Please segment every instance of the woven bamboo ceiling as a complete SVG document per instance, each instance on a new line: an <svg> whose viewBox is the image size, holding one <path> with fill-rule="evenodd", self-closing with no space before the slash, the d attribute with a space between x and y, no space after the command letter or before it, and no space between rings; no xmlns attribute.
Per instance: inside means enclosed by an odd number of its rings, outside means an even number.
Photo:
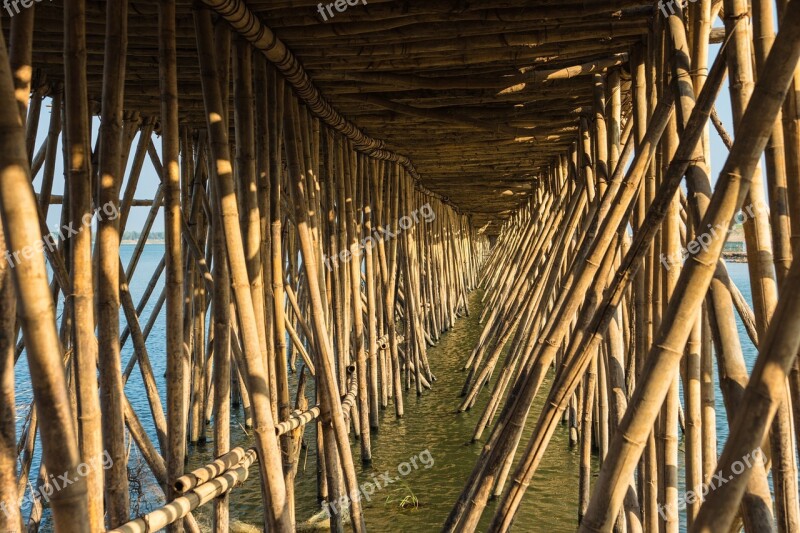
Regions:
<svg viewBox="0 0 800 533"><path fill-rule="evenodd" d="M476 226L504 218L530 194L533 182L553 159L575 141L581 115L592 117L592 77L589 72L623 63L632 44L641 39L654 5L637 0L372 0L349 5L341 13L332 5L333 18L322 3L325 21L315 0L246 0L246 4L292 51L330 104L370 136L385 141L386 148L409 157L427 188L444 196L464 212L471 213ZM150 117L159 115L157 2L130 1L126 108ZM178 51L182 124L203 126L202 97L190 0L178 2ZM37 3L34 63L50 81L62 79L62 1ZM88 1L89 98L99 99L102 81L105 2ZM623 73L623 94L628 92L627 75Z"/></svg>

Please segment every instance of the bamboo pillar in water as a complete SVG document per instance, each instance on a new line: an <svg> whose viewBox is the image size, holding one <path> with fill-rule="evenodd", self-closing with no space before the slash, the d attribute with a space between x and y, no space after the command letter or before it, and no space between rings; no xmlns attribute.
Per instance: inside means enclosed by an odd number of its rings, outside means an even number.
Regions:
<svg viewBox="0 0 800 533"><path fill-rule="evenodd" d="M95 316L91 250L91 231L80 232L71 239L70 270L73 295L73 348L78 404L78 435L82 461L89 464L100 459L103 448L98 390L98 384L95 378L97 365L97 343L94 333ZM76 227L80 225L83 216L91 211L91 149L89 145L89 129L86 79L85 24L85 1L65 4L65 20L72 21L65 25L66 74L65 87L65 142L70 163L68 171L69 218ZM103 473L94 468L87 478L87 489L89 496L89 517L91 529L102 528L104 523L103 492Z"/></svg>
<svg viewBox="0 0 800 533"><path fill-rule="evenodd" d="M105 489L107 505L108 525L112 528L127 521L129 510L129 496L125 448L121 369L119 341L119 246L118 219L104 218L98 222L97 249L97 314L101 409L103 416L103 444L113 463L106 475ZM120 187L122 182L122 130L124 86L127 48L127 17L119 15L127 13L128 1L121 0L108 3L107 8L102 107L99 134L98 206L111 205L118 209Z"/></svg>
<svg viewBox="0 0 800 533"><path fill-rule="evenodd" d="M55 307L48 287L43 251L35 248L32 257L15 266L12 273L18 293L18 314L25 340L37 411L48 413L49 423L41 428L44 464L50 472L64 472L79 480L53 496L51 504L55 526L61 532L88 532L90 527L86 481L75 473L80 460L76 429L71 416L59 341L55 326ZM32 187L18 107L15 103L12 77L4 39L0 37L0 133L2 148L0 159L0 208L7 250L21 250L41 237L36 202Z"/></svg>
<svg viewBox="0 0 800 533"><path fill-rule="evenodd" d="M265 367L260 347L255 314L249 284L246 264L238 218L229 150L227 127L220 119L225 116L221 111L222 104L213 48L210 42L198 37L198 53L200 57L204 96L213 164L212 169L213 178L217 183L222 221L233 286L233 294L241 324L241 337L248 380L248 388L253 405L260 469L262 474L266 521L270 527L280 531L291 531L291 517L287 507L285 486L281 473L282 469L280 453L274 431L274 422L269 401ZM210 13L204 9L195 11L196 35L209 35L211 31Z"/></svg>
<svg viewBox="0 0 800 533"><path fill-rule="evenodd" d="M668 354L677 353L673 345L686 343L692 323L689 317L698 311L702 296L713 275L713 266L721 253L722 239L714 239L710 251L698 253L697 261L689 262L682 273L657 343L661 348L653 350L631 404L633 408L628 411L615 444L621 444L615 450L613 459L604 465L587 517L582 529L586 531L601 529L609 523L610 514L616 512L622 497L621 487L611 487L608 482L610 473L615 477L632 469L631 459L622 459L630 446L634 453L626 456L636 459L641 449L639 443L644 423L651 424L655 417L652 408L641 409L644 400L663 398L666 382L654 380L653 375L661 378L677 368L678 358ZM749 181L732 183L730 175L749 176L754 171L760 155L766 145L768 132L782 102L800 52L798 36L790 30L779 33L765 69L765 77L759 80L754 97L743 119L742 133L736 141L724 169L709 211L704 218L704 223L719 224L721 228L729 226L749 187ZM799 23L800 19L793 14L784 19L788 28ZM698 286L703 291L687 293L687 287ZM702 507L694 527L698 528L703 512ZM765 85L772 88L768 95L764 89ZM624 434L625 444L620 443ZM791 4L792 8L798 9L796 4Z"/></svg>

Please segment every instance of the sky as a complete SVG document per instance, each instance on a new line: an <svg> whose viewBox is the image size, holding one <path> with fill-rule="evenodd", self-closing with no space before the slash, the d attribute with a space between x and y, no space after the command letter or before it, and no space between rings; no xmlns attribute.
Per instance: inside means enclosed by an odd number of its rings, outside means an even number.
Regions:
<svg viewBox="0 0 800 533"><path fill-rule="evenodd" d="M150 159L146 155L136 190L135 199L153 199L159 183L159 179ZM62 154L62 141L59 137L58 150L59 157L56 157L55 172L52 191L52 195L63 195L65 182ZM139 231L143 226L150 208L146 207L132 207L125 231ZM36 148L37 152L46 138L49 126L50 116L50 100L46 99L42 111L37 135ZM47 227L53 229L60 227L61 205L55 204L50 206L47 218ZM129 178L133 160L133 155L141 135L137 133L132 145L122 190L120 194L122 196ZM153 232L164 232L163 216L160 211L153 225ZM94 147L99 127L99 117L93 117L91 146ZM36 191L40 191L43 173L41 170L33 183ZM161 138L153 134L153 141L160 158L161 150Z"/></svg>

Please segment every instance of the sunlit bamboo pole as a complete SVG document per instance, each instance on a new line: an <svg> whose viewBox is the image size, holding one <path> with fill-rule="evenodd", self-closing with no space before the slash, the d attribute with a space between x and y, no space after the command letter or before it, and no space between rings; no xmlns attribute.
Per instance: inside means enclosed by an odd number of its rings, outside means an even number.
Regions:
<svg viewBox="0 0 800 533"><path fill-rule="evenodd" d="M377 303L375 278L377 274L375 267L374 254L375 239L372 234L373 228L373 221L374 191L372 191L372 176L375 171L372 164L365 157L360 156L364 191L364 205L363 209L365 244L364 250L367 304L366 308L367 320L369 375L369 415L370 427L373 431L378 429L380 412L378 383L379 383L377 343L378 336L377 327Z"/></svg>
<svg viewBox="0 0 800 533"><path fill-rule="evenodd" d="M91 250L91 231L82 231L71 238L70 271L73 294L73 346L79 416L78 430L81 458L84 462L99 461L103 446L96 374L97 362L97 340L94 333L94 295ZM69 218L76 226L81 224L83 215L91 212L91 194L89 128L87 102L85 36L85 2L65 3L65 116L64 141L69 159L68 177L69 197ZM103 473L94 468L87 478L87 489L89 496L89 521L92 529L103 527L104 516L103 499Z"/></svg>
<svg viewBox="0 0 800 533"><path fill-rule="evenodd" d="M211 34L211 19L209 10L201 9L194 12L204 98L213 165L212 170L218 188L220 209L232 282L234 299L241 324L241 334L248 385L253 408L262 479L266 523L277 531L287 531L291 529L291 518L287 508L280 453L274 431L274 422L269 400L265 368L260 347L255 316L238 218L229 150L227 126L221 122L222 101L216 67L215 53L211 42L202 37Z"/></svg>
<svg viewBox="0 0 800 533"><path fill-rule="evenodd" d="M48 413L49 423L41 429L43 461L50 472L64 472L79 479L76 482L55 494L51 504L55 526L59 531L90 531L86 483L76 472L80 459L76 432L71 415L58 337L55 327L55 310L48 286L43 251L35 248L31 258L16 265L13 272L18 301L18 314L25 341L35 401L39 411ZM13 81L4 39L0 38L0 103L0 144L3 148L0 157L0 211L8 250L19 250L40 239L41 235L37 212L37 206L31 183L19 111L15 104Z"/></svg>
<svg viewBox="0 0 800 533"><path fill-rule="evenodd" d="M699 315L687 346L688 352L685 361L685 402L687 406L686 456L686 489L698 492L703 482L709 479L716 461L716 438L715 395L712 372L711 333L708 327L706 306ZM688 33L691 59L690 69L695 97L699 96L705 83L708 71L709 37L712 25L712 0L701 0L689 6L690 29ZM708 125L700 141L704 161L696 164L708 177L711 154ZM687 523L690 528L699 507L698 502L687 503ZM700 221L692 214L690 226L698 226ZM687 241L696 234L690 229L687 233ZM697 421L701 429L698 435ZM698 421L698 407L701 415Z"/></svg>
<svg viewBox="0 0 800 533"><path fill-rule="evenodd" d="M261 257L260 217L258 207L253 110L254 106L252 63L252 51L250 45L240 38L235 40L234 53L234 120L236 127L236 157L235 161L238 184L237 198L239 203L239 215L253 307L255 314L258 337L262 357L267 365L269 351L267 347ZM290 503L290 512L293 492L287 486L287 497Z"/></svg>
<svg viewBox="0 0 800 533"><path fill-rule="evenodd" d="M311 261L315 254L309 233L304 211L306 204L303 175L300 165L301 158L296 146L298 137L296 123L298 115L291 93L287 93L286 103L292 107L285 115L285 134L286 150L289 166L295 221L304 259L304 266L311 304L312 317L317 339L321 402L327 402L331 415L331 424L327 426L326 441L336 442L346 485L347 494L351 495L350 509L352 524L356 533L365 530L359 498L354 497L357 490L357 482L340 402L333 364L332 351L326 329L325 319L322 309L322 301L316 269L321 266ZM360 278L356 276L356 284Z"/></svg>
<svg viewBox="0 0 800 533"><path fill-rule="evenodd" d="M119 342L119 245L118 220L105 217L98 221L96 268L98 346L100 377L100 403L103 419L103 446L113 462L111 468L105 472L106 480L105 488L108 525L112 528L128 520L129 498L124 431L124 418L121 398L123 388L122 384ZM98 204L118 206L120 189L123 178L122 158L123 110L124 86L127 50L127 0L115 0L107 3L102 105L99 136Z"/></svg>
<svg viewBox="0 0 800 533"><path fill-rule="evenodd" d="M663 488L662 504L666 510L662 515L667 533L677 533L679 529L678 502L678 433L680 400L679 399L679 376L675 375L671 381L670 388L662 408L660 433L662 458L660 466L662 470L659 477ZM671 298L680 273L681 263L680 220L680 194L674 192L661 229L662 252L667 259L659 262L661 279L662 300L664 307ZM661 155L663 163L658 170L659 184L663 181L669 162L673 160L678 146L677 119L673 116L662 140Z"/></svg>
<svg viewBox="0 0 800 533"><path fill-rule="evenodd" d="M16 332L16 301L10 265L4 260L0 265L0 307L4 310L0 315L0 503L0 512L0 529L11 531L21 530L22 524L21 510L18 505L17 476L17 459L14 356ZM7 249L1 225L0 228L0 253L4 254ZM102 514L99 522L102 526Z"/></svg>
<svg viewBox="0 0 800 533"><path fill-rule="evenodd" d="M641 451L647 433L670 383L663 378L674 373L691 329L691 316L698 311L704 295L713 276L714 266L722 250L723 238L715 237L707 250L702 250L685 265L656 344L657 348L652 349L628 411L612 448L614 452L603 466L587 517L581 527L581 531L605 531L609 529L623 496L623 488L609 481L631 473ZM749 179L767 142L772 123L782 103L800 53L800 4L792 1L787 9L783 27L777 37L764 69L764 76L759 81L741 124L741 134L736 140L722 173L708 211L701 226L729 228L735 214L743 202L750 184ZM703 508L694 527L698 527Z"/></svg>
<svg viewBox="0 0 800 533"><path fill-rule="evenodd" d="M404 416L404 402L399 357L399 342L395 314L395 303L398 289L399 279L398 248L398 238L390 241L387 248L387 266L390 272L384 302L384 310L386 314L389 339L389 355L391 359L393 392L395 407L395 413L398 418ZM399 210L399 189L403 171L399 165L395 163L391 166L393 170L387 191L391 200L387 202L387 223L390 231L396 231L397 227L395 223Z"/></svg>
<svg viewBox="0 0 800 533"><path fill-rule="evenodd" d="M214 260L213 259L215 283L212 297L214 344L213 348L214 376L213 384L214 390L214 453L218 458L228 453L230 449L230 425L231 345L230 327L231 317L229 274L226 250L216 186L214 184L212 207L212 233ZM227 533L229 529L229 496L226 494L214 500L214 533Z"/></svg>
<svg viewBox="0 0 800 533"><path fill-rule="evenodd" d="M793 404L789 384L787 380L783 399L777 413L770 436L773 463L772 468L776 515L779 532L795 531L800 527L800 509L798 505L798 493L796 447L792 411L798 407ZM782 286L792 261L791 234L787 197L788 181L784 145L784 133L782 125L782 113L778 113L780 118L775 122L765 155L770 207L769 212L772 232L773 256L777 285ZM771 2L759 1L753 3L753 17L754 47L757 69L761 70L774 40L774 14ZM757 330L763 335L764 328Z"/></svg>

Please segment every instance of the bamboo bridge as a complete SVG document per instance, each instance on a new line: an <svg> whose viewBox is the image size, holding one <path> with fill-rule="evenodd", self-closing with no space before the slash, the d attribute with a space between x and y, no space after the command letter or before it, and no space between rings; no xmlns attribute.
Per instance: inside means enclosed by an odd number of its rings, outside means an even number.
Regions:
<svg viewBox="0 0 800 533"><path fill-rule="evenodd" d="M208 505L213 532L228 532L238 487L249 475L260 478L264 531L294 531L298 524L295 490L303 439L315 440L319 505L347 502L326 519L331 530L367 531L355 463L370 464L382 416L424 416L406 405L409 395L437 394L428 352L462 317L480 315L483 330L473 352L463 354L463 397L452 399L453 417L477 415L472 446L481 452L442 526L445 532L476 531L538 531L536 523L513 522L554 433L565 431L580 457L574 527L583 532L800 532L797 455L800 426L800 112L800 0L335 0L4 0L0 17L0 531L88 532L202 531L195 512ZM162 505L138 516L131 508L128 462L135 446L161 490ZM750 286L747 297L732 280L722 256L728 228L743 220ZM160 261L138 302L129 288L153 228L164 221ZM231 439L232 412L242 409L255 444L244 449ZM208 439L216 461L191 472L185 464L194 444ZM144 384L147 412L133 408L126 384L134 374ZM120 259L121 237L137 223L143 228L129 261ZM733 128L727 128L715 108L727 78ZM712 173L711 135L720 135L728 145ZM155 354L146 342L154 328L164 330L166 350ZM32 406L21 417L15 408L29 388ZM753 367L744 360L744 342L759 350ZM535 398L547 398L537 415L530 409ZM50 233L54 216L67 231ZM166 377L153 370L163 360Z"/></svg>

